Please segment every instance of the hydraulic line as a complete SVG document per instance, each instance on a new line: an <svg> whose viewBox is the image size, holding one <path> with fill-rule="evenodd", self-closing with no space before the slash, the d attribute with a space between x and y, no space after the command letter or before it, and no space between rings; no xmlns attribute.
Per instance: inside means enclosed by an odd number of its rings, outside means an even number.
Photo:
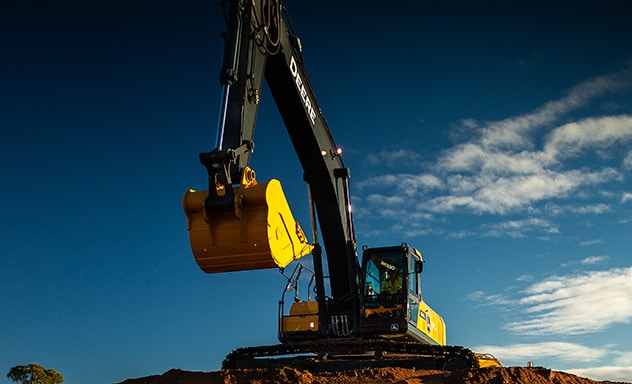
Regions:
<svg viewBox="0 0 632 384"><path fill-rule="evenodd" d="M215 147L215 148L222 151L224 134L226 123L227 110L230 91L230 84L224 84L222 88L222 100L220 105L220 109Z"/></svg>

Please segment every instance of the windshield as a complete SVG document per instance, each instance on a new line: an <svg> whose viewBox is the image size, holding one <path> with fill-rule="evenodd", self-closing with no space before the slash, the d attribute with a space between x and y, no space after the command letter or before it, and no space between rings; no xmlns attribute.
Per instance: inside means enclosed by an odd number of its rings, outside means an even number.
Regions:
<svg viewBox="0 0 632 384"><path fill-rule="evenodd" d="M399 251L390 251L386 252L376 252L369 254L366 260L365 271L365 278L363 290L365 308L369 310L382 307L393 307L398 306L399 302L398 298L402 293L405 262L405 252Z"/></svg>

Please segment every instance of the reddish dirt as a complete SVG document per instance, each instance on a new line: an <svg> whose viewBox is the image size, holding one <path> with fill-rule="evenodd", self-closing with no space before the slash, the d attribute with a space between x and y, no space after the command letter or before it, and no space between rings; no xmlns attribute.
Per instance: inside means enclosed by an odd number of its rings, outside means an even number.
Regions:
<svg viewBox="0 0 632 384"><path fill-rule="evenodd" d="M529 368L525 367L505 367L468 370L450 374L439 371L428 371L399 368L376 368L337 372L331 372L315 374L290 368L234 370L211 372L192 372L175 369L169 371L164 374L126 380L120 384L272 384L282 383L305 384L358 384L371 383L384 384L388 383L405 384L577 384L616 383L607 381L599 382L569 374L538 367Z"/></svg>

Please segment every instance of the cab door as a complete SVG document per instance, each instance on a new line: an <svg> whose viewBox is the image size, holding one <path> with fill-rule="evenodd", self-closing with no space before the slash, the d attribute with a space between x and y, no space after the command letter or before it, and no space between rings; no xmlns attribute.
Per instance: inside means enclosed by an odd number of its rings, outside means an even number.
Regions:
<svg viewBox="0 0 632 384"><path fill-rule="evenodd" d="M407 316L408 322L411 326L408 328L416 329L419 316L419 310L421 297L420 282L420 274L418 265L422 262L412 252L408 252L408 266L407 270L408 274L407 279L408 283L407 292Z"/></svg>

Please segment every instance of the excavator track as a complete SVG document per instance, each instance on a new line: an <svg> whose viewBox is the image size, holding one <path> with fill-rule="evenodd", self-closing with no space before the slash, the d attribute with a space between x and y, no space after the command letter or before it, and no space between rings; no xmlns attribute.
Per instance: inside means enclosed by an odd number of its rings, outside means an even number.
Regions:
<svg viewBox="0 0 632 384"><path fill-rule="evenodd" d="M419 369L434 369L450 371L456 371L469 368L478 368L479 364L475 353L468 349L458 346L441 346L399 341L354 339L329 340L289 343L265 346L239 348L227 355L222 365L222 369L236 369L290 367L311 372L336 371L365 368L396 367Z"/></svg>

